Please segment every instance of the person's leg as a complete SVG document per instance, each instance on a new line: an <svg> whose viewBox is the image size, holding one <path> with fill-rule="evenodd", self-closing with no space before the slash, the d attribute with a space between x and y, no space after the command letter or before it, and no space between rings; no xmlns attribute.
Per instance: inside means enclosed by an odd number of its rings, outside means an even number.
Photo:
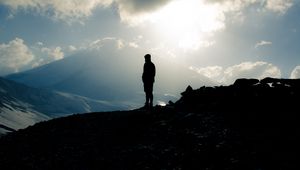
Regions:
<svg viewBox="0 0 300 170"><path fill-rule="evenodd" d="M145 106L143 107L148 108L149 106L150 97L149 88L149 83L144 83L144 87L145 97Z"/></svg>
<svg viewBox="0 0 300 170"><path fill-rule="evenodd" d="M152 107L153 105L153 91L152 93L153 89L153 83L149 82L150 83L144 83L144 89L146 97L145 107L148 108L149 106Z"/></svg>
<svg viewBox="0 0 300 170"><path fill-rule="evenodd" d="M153 107L153 84L152 82L149 86L149 97L150 103L150 107Z"/></svg>
<svg viewBox="0 0 300 170"><path fill-rule="evenodd" d="M149 105L150 96L149 91L145 91L146 98L145 107L148 107Z"/></svg>
<svg viewBox="0 0 300 170"><path fill-rule="evenodd" d="M149 94L150 105L149 103L150 107L153 107L153 95L152 90Z"/></svg>

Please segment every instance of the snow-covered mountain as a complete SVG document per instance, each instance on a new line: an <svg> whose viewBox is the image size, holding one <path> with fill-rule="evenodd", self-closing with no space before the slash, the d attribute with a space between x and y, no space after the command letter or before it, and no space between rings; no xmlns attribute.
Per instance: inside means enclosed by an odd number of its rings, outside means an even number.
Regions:
<svg viewBox="0 0 300 170"><path fill-rule="evenodd" d="M125 109L129 108L123 103L112 104L106 101L96 100L90 99L86 97L55 91L48 90L46 89L34 88L9 80L0 77L0 134L5 132L27 127L28 126L40 121L47 120L56 117L64 116L75 113L82 113L98 111L107 111Z"/></svg>

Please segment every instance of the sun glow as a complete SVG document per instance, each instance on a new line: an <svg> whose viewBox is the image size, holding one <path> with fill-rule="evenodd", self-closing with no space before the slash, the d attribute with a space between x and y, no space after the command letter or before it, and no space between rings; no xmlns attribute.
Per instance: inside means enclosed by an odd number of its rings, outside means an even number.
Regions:
<svg viewBox="0 0 300 170"><path fill-rule="evenodd" d="M163 38L164 38L171 42L176 43L177 46L184 49L197 49L202 46L209 44L205 38L209 36L213 32L224 28L224 18L223 13L219 10L220 8L216 5L209 5L205 4L200 0L178 0L170 3L161 9L151 14L148 19L157 27Z"/></svg>

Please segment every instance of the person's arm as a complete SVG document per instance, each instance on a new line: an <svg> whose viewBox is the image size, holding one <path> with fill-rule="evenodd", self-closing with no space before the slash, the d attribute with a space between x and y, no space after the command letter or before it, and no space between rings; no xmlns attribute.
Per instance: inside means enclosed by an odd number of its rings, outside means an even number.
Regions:
<svg viewBox="0 0 300 170"><path fill-rule="evenodd" d="M145 65L144 63L142 76L142 81L145 82Z"/></svg>
<svg viewBox="0 0 300 170"><path fill-rule="evenodd" d="M155 82L156 69L155 65L153 63L153 82Z"/></svg>

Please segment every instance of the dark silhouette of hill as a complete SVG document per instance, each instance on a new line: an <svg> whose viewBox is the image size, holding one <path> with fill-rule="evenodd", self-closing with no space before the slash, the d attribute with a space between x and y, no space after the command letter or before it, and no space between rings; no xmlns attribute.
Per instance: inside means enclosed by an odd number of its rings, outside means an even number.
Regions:
<svg viewBox="0 0 300 170"><path fill-rule="evenodd" d="M299 108L300 80L266 78L262 80L250 79L238 79L232 86L204 87L194 90L189 86L178 101L174 103L170 101L168 105L164 107L157 106L150 110L139 109L128 111L93 113L74 115L39 123L25 129L10 133L0 138L0 161L1 169L147 169L205 169L212 170L221 169L252 170L279 169L283 170L298 169L298 153L297 149L299 144Z"/></svg>

